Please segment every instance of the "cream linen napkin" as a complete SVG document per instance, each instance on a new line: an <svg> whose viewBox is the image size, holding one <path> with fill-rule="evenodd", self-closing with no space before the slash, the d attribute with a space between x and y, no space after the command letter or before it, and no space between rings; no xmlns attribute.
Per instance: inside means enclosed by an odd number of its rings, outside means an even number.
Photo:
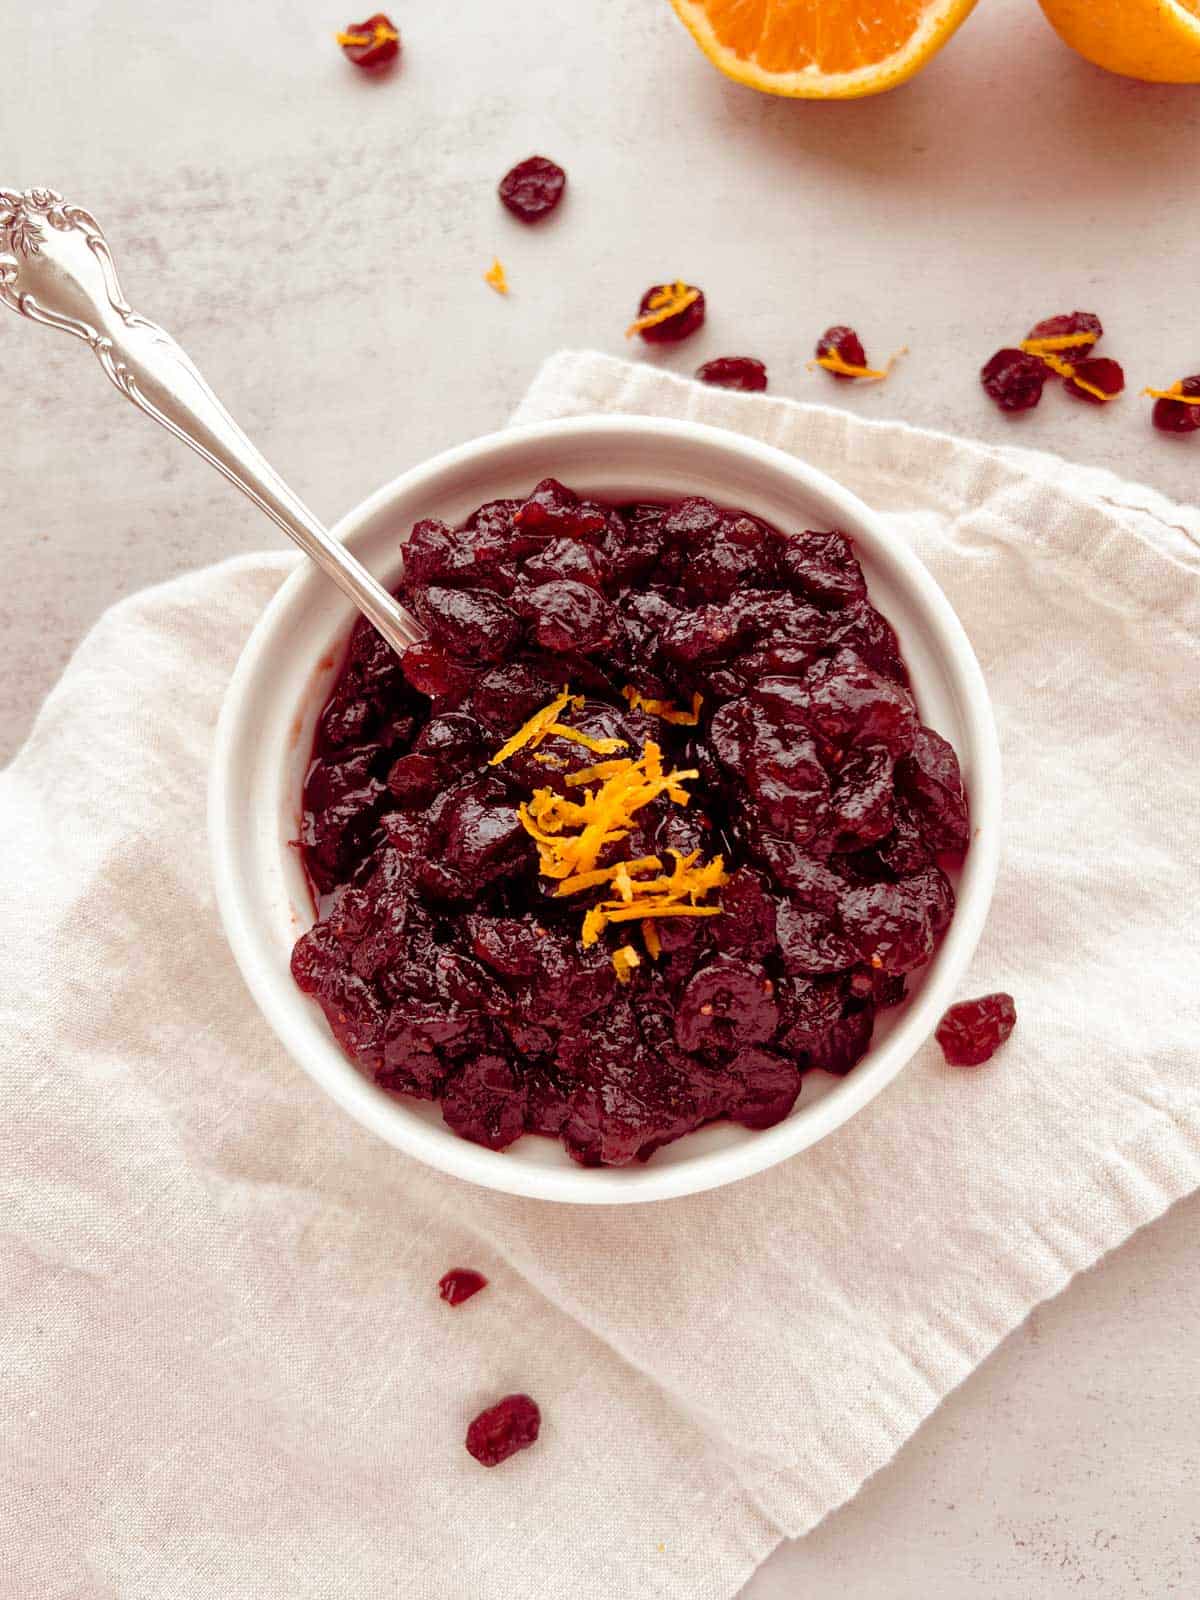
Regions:
<svg viewBox="0 0 1200 1600"><path fill-rule="evenodd" d="M659 1205L588 1211L487 1194L422 1169L358 1129L287 1059L253 1009L217 929L203 835L206 766L217 705L240 647L291 560L273 555L232 562L134 597L106 615L81 647L0 786L3 827L3 1233L0 1366L0 1594L32 1600L244 1600L730 1597L782 1536L803 1534L885 1463L931 1410L1033 1306L1200 1181L1194 922L1200 841L1195 800L1200 516L1105 475L792 403L709 390L587 354L551 360L520 411L524 419L610 407L705 418L767 439L828 469L885 512L945 586L983 660L1005 742L1007 853L993 913L965 992L1005 987L1016 995L1021 1021L1003 1057L978 1073L948 1070L931 1047L846 1128L780 1168L722 1191ZM464 1453L465 1424L482 1405L515 1388L532 1392L546 1417L539 1445L489 1473ZM456 1312L437 1301L435 1281L451 1265L479 1266L492 1287Z"/></svg>

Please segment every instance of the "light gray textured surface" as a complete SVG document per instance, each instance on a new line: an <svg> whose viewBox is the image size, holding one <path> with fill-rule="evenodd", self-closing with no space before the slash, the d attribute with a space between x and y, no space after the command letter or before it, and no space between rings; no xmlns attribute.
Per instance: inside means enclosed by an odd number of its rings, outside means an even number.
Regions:
<svg viewBox="0 0 1200 1600"><path fill-rule="evenodd" d="M1180 498L1195 499L1200 447L1158 438L1134 395L1103 413L1049 393L1038 412L1013 425L989 407L975 380L980 361L1039 316L1081 305L1100 312L1134 390L1200 366L1191 284L1200 91L1149 88L1107 77L1074 60L1048 33L1032 0L989 0L920 81L880 100L824 107L775 102L728 84L706 67L659 0L613 0L570 17L533 0L431 7L396 0L407 56L397 75L370 82L344 64L329 35L348 19L324 1L173 0L168 19L125 1L62 0L8 20L0 129L4 184L49 183L93 209L111 234L130 299L177 335L273 462L318 511L332 517L392 473L457 440L500 426L544 354L564 344L624 351L621 333L646 283L683 273L707 289L710 321L697 340L660 358L681 372L718 353L756 353L769 363L773 390L1102 463ZM1018 1331L852 1505L769 1563L747 1592L756 1600L803 1592L893 1600L1086 1596L1141 1600L1200 1588L1197 1222L1195 1199L1131 1242ZM5 315L0 321L0 538L7 579L0 607L0 751L11 752L81 632L112 599L192 565L273 542L277 534L201 463L133 412L107 385L83 347ZM907 342L911 352L884 387L853 389L804 370L813 338L834 319L858 324L874 357ZM508 165L536 149L563 161L571 177L557 217L528 232L499 210L493 184ZM480 280L494 253L506 263L514 294L502 302Z"/></svg>

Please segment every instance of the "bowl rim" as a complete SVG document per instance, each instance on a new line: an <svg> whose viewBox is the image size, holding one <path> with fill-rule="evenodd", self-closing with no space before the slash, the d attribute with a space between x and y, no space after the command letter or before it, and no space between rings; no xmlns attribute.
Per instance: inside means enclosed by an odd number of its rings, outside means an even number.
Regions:
<svg viewBox="0 0 1200 1600"><path fill-rule="evenodd" d="M240 881L233 792L247 704L288 612L311 585L329 581L305 560L288 576L256 622L228 684L217 722L208 787L208 821L215 894L226 937L252 997L290 1056L344 1109L387 1142L441 1172L502 1192L568 1204L640 1204L709 1190L763 1171L831 1134L886 1087L927 1041L972 959L987 916L999 866L1001 783L999 738L983 673L958 616L927 568L882 517L834 479L797 456L734 431L701 423L619 412L512 426L449 448L384 483L338 520L331 532L349 544L370 535L376 518L469 463L519 450L535 442L624 437L630 431L712 447L791 478L801 492L829 503L851 536L864 527L918 600L955 689L972 743L970 887L960 898L931 975L907 1006L904 1021L826 1096L795 1117L732 1144L670 1165L618 1169L544 1166L522 1161L515 1151L493 1152L404 1112L402 1101L382 1095L330 1037L331 1051L314 1060L304 1037L314 1003L263 959L248 912L248 888Z"/></svg>

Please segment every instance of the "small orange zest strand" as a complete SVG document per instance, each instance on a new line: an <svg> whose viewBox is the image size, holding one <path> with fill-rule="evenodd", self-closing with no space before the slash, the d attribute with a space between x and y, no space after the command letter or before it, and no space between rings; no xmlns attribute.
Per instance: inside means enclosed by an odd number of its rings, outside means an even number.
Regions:
<svg viewBox="0 0 1200 1600"><path fill-rule="evenodd" d="M343 47L359 47L371 45L377 46L384 43L399 42L399 35L395 29L384 23L375 23L372 34L350 33L338 33L335 37L338 44Z"/></svg>
<svg viewBox="0 0 1200 1600"><path fill-rule="evenodd" d="M672 701L644 697L632 684L622 688L622 695L629 703L631 710L641 710L669 724L691 726L698 724L703 697L699 692L693 694L691 712L676 707Z"/></svg>
<svg viewBox="0 0 1200 1600"><path fill-rule="evenodd" d="M907 353L907 347L902 347L888 359L883 369L875 369L846 362L840 355L833 351L815 358L807 363L809 369L817 367L839 375L869 381L880 381L886 378L899 357Z"/></svg>
<svg viewBox="0 0 1200 1600"><path fill-rule="evenodd" d="M652 960L657 961L661 954L661 940L652 919L644 919L641 924L641 931L646 950Z"/></svg>
<svg viewBox="0 0 1200 1600"><path fill-rule="evenodd" d="M518 751L528 745L536 747L545 738L561 712L572 704L577 709L582 706L582 699L571 696L569 686L564 686L560 695L532 716L490 759L490 766L500 765Z"/></svg>
<svg viewBox="0 0 1200 1600"><path fill-rule="evenodd" d="M1036 354L1051 371L1071 382L1078 388L1099 400L1106 403L1117 397L1120 392L1110 393L1081 379L1077 374L1077 370L1072 363L1052 354L1041 354L1037 352L1028 352Z"/></svg>
<svg viewBox="0 0 1200 1600"><path fill-rule="evenodd" d="M1183 404L1196 406L1200 404L1200 395L1187 395L1183 393L1182 379L1166 390L1161 390L1148 387L1141 391L1142 395L1153 398L1176 401Z"/></svg>
<svg viewBox="0 0 1200 1600"><path fill-rule="evenodd" d="M1025 353L1043 357L1049 354L1053 354L1075 349L1090 348L1096 343L1098 335L1091 332L1082 332L1074 334L1022 340L1019 347Z"/></svg>
<svg viewBox="0 0 1200 1600"><path fill-rule="evenodd" d="M626 985L630 980L632 971L642 963L636 950L631 945L620 945L613 951L611 960L619 982Z"/></svg>
<svg viewBox="0 0 1200 1600"><path fill-rule="evenodd" d="M509 292L509 286L505 270L498 258L494 258L492 266L483 276L485 282L499 294L507 296Z"/></svg>
<svg viewBox="0 0 1200 1600"><path fill-rule="evenodd" d="M689 289L684 280L676 280L673 284L661 287L650 299L647 312L635 320L626 330L625 336L629 338L643 330L664 322L684 311L699 298L699 289Z"/></svg>

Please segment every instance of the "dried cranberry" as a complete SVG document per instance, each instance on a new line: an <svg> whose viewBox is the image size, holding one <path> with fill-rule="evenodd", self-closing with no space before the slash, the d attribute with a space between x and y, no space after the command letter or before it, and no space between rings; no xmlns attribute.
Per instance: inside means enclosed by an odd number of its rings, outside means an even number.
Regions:
<svg viewBox="0 0 1200 1600"><path fill-rule="evenodd" d="M400 51L400 35L386 14L378 13L361 23L350 23L336 38L348 60L362 69L371 70L385 66L397 58Z"/></svg>
<svg viewBox="0 0 1200 1600"><path fill-rule="evenodd" d="M1049 370L1039 358L1016 348L1003 348L993 355L981 370L981 381L985 391L1001 410L1014 413L1031 409L1039 404Z"/></svg>
<svg viewBox="0 0 1200 1600"><path fill-rule="evenodd" d="M1107 399L1121 394L1125 387L1125 377L1123 369L1119 363L1107 357L1095 357L1079 360L1071 360L1073 375L1064 379L1064 391L1075 398L1093 404L1105 404ZM1101 395L1092 394L1089 389L1101 390Z"/></svg>
<svg viewBox="0 0 1200 1600"><path fill-rule="evenodd" d="M441 649L429 640L408 647L402 659L402 667L405 677L414 688L436 700L457 702L469 692L475 681L476 673L460 662L453 660Z"/></svg>
<svg viewBox="0 0 1200 1600"><path fill-rule="evenodd" d="M480 662L490 662L503 658L519 635L520 623L512 608L498 595L486 589L465 590L436 586L425 589L422 597L421 614L429 629L432 641L454 657Z"/></svg>
<svg viewBox="0 0 1200 1600"><path fill-rule="evenodd" d="M1184 434L1200 430L1200 404L1188 404L1166 397L1156 398L1152 413L1152 422L1155 428L1168 433ZM1182 395L1200 397L1200 375L1192 375L1181 380L1177 388Z"/></svg>
<svg viewBox="0 0 1200 1600"><path fill-rule="evenodd" d="M506 208L521 221L528 224L540 220L556 208L562 198L566 183L566 172L550 159L534 156L519 163L507 172L499 185L498 191L500 199Z"/></svg>
<svg viewBox="0 0 1200 1600"><path fill-rule="evenodd" d="M681 997L675 1019L675 1040L683 1050L728 1049L763 1043L773 1035L779 1019L773 983L761 965L721 955L694 975Z"/></svg>
<svg viewBox="0 0 1200 1600"><path fill-rule="evenodd" d="M948 1009L938 1026L935 1035L947 1062L956 1066L976 1066L988 1061L1012 1033L1017 1018L1013 997L1001 991L976 999L957 1003Z"/></svg>
<svg viewBox="0 0 1200 1600"><path fill-rule="evenodd" d="M768 386L767 370L764 364L756 358L733 356L715 358L701 365L695 375L698 380L710 385L747 392L764 392Z"/></svg>
<svg viewBox="0 0 1200 1600"><path fill-rule="evenodd" d="M1027 340L1048 340L1085 334L1089 336L1092 345L1104 334L1100 319L1091 312L1076 311L1071 313L1054 316L1036 323L1026 336Z"/></svg>
<svg viewBox="0 0 1200 1600"><path fill-rule="evenodd" d="M525 1088L510 1064L498 1055L481 1055L463 1066L459 1072L447 1081L442 1098L442 1113L447 1124L463 1137L493 1150L502 1150L523 1133L525 1122Z"/></svg>
<svg viewBox="0 0 1200 1600"><path fill-rule="evenodd" d="M534 618L533 628L536 639L545 649L557 652L585 651L594 650L611 641L615 624L615 616L611 606L594 587L568 578L540 585L529 595L529 606Z"/></svg>
<svg viewBox="0 0 1200 1600"><path fill-rule="evenodd" d="M485 1467L494 1467L519 1451L530 1447L538 1437L541 1419L539 1408L531 1398L524 1394L510 1394L480 1414L470 1423L466 1437L466 1447L469 1453Z"/></svg>
<svg viewBox="0 0 1200 1600"><path fill-rule="evenodd" d="M850 888L842 899L838 914L846 937L862 959L890 974L910 972L930 958L937 940L949 921L954 897L947 880L937 868L929 868L914 877L897 883L868 884Z"/></svg>
<svg viewBox="0 0 1200 1600"><path fill-rule="evenodd" d="M649 326L637 329L642 339L648 343L669 343L681 341L698 331L705 319L706 305L704 293L693 286L684 284L683 288L689 293L695 292L696 297L681 310ZM676 284L655 284L644 292L638 308L638 319L655 314L656 310L666 309L660 297L670 294Z"/></svg>
<svg viewBox="0 0 1200 1600"><path fill-rule="evenodd" d="M806 532L784 541L779 554L779 567L786 581L816 606L825 610L842 607L866 597L866 583L858 561L848 541L841 534Z"/></svg>
<svg viewBox="0 0 1200 1600"><path fill-rule="evenodd" d="M457 1306L473 1296L487 1286L488 1282L487 1278L474 1269L454 1268L443 1275L438 1284L439 1296L451 1306Z"/></svg>
<svg viewBox="0 0 1200 1600"><path fill-rule="evenodd" d="M815 352L818 359L836 355L844 364L865 368L867 364L865 350L859 337L853 328L845 325L834 325L825 331L816 344ZM833 371L832 376L842 381L853 381L853 375Z"/></svg>
<svg viewBox="0 0 1200 1600"><path fill-rule="evenodd" d="M896 770L896 788L911 799L922 833L935 851L964 852L969 840L969 818L962 778L956 754L948 742L932 729L922 726L917 729L910 752L899 761Z"/></svg>
<svg viewBox="0 0 1200 1600"><path fill-rule="evenodd" d="M726 1102L726 1110L731 1119L749 1128L764 1129L782 1121L792 1110L801 1088L801 1076L793 1061L760 1047L739 1052L729 1065L728 1072L736 1087Z"/></svg>
<svg viewBox="0 0 1200 1600"><path fill-rule="evenodd" d="M524 532L545 536L558 535L580 536L601 531L607 519L601 507L581 501L578 496L555 479L548 478L541 481L515 512L515 526Z"/></svg>

